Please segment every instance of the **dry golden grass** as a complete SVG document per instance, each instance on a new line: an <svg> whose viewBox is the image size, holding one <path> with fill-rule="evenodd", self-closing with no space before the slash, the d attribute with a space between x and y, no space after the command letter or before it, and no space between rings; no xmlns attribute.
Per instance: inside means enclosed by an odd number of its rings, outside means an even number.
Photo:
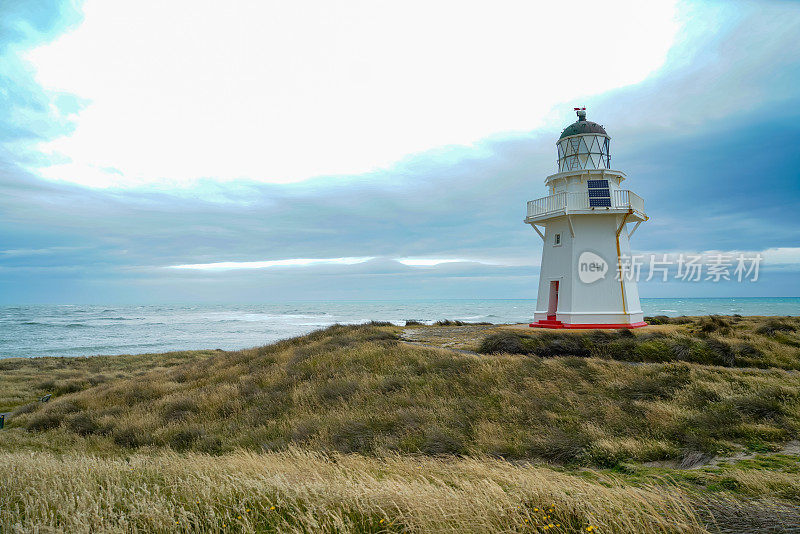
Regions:
<svg viewBox="0 0 800 534"><path fill-rule="evenodd" d="M675 486L655 485L634 486L609 475L596 475L592 481L543 467L516 465L489 459L446 460L393 456L374 458L352 455L323 455L292 449L282 453L256 454L241 452L216 457L194 454L160 453L110 459L82 455L0 454L0 529L4 532L60 531L67 532L202 532L545 532L578 532L594 525L596 532L676 533L705 532L712 508Z"/></svg>

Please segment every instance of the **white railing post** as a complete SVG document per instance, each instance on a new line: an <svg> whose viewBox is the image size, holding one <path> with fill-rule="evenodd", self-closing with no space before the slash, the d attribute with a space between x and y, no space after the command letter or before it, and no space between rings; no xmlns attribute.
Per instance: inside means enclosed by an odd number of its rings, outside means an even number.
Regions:
<svg viewBox="0 0 800 534"><path fill-rule="evenodd" d="M614 208L629 208L629 190L614 190Z"/></svg>
<svg viewBox="0 0 800 534"><path fill-rule="evenodd" d="M630 204L630 208L643 214L644 214L644 200L638 195L632 192L629 192Z"/></svg>
<svg viewBox="0 0 800 534"><path fill-rule="evenodd" d="M528 217L535 217L564 210L586 210L590 208L590 201L588 192L560 192L555 194L528 202L527 207ZM613 207L616 209L631 209L645 216L644 205L644 200L636 194L628 190L613 190Z"/></svg>
<svg viewBox="0 0 800 534"><path fill-rule="evenodd" d="M533 217L547 213L565 209L567 204L567 200L566 193L561 192L552 195L528 202L527 206L528 210L528 217Z"/></svg>

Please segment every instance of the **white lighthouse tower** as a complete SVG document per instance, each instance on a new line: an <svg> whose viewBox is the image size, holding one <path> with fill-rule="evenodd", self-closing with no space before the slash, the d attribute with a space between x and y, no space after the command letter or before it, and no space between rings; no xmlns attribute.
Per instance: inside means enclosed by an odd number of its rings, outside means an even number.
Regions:
<svg viewBox="0 0 800 534"><path fill-rule="evenodd" d="M549 190L549 196L528 202L525 223L530 224L543 240L540 280L533 327L554 328L634 328L644 325L636 281L629 276L617 276L620 265L630 259L630 238L642 222L647 220L643 199L621 185L626 177L624 173L611 168L610 139L602 125L586 120L585 108L576 108L578 120L564 129L558 141L558 172L546 178L545 183Z"/></svg>

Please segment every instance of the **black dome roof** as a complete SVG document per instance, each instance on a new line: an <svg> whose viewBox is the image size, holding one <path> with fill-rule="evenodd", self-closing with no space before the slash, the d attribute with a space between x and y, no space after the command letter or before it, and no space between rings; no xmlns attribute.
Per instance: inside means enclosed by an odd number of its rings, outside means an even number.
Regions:
<svg viewBox="0 0 800 534"><path fill-rule="evenodd" d="M559 139L575 135L584 134L595 134L608 135L603 126L591 121L586 120L586 114L584 110L577 110L578 114L579 120L566 127L560 135Z"/></svg>

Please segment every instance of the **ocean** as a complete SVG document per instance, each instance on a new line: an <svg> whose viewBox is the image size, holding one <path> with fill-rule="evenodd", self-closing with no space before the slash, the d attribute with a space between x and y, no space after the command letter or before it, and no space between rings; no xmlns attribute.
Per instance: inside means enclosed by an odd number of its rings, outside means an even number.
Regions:
<svg viewBox="0 0 800 534"><path fill-rule="evenodd" d="M371 320L389 321L401 325L408 319L430 322L447 319L471 322L522 323L531 321L536 300L499 300L352 301L271 303L248 305L187 305L109 306L55 305L0 306L0 357L80 356L148 353L197 349L214 349L233 350L261 345L303 334L338 323L362 323ZM715 314L768 315L800 315L800 298L681 298L677 299L641 299L644 315L666 315L670 316Z"/></svg>

